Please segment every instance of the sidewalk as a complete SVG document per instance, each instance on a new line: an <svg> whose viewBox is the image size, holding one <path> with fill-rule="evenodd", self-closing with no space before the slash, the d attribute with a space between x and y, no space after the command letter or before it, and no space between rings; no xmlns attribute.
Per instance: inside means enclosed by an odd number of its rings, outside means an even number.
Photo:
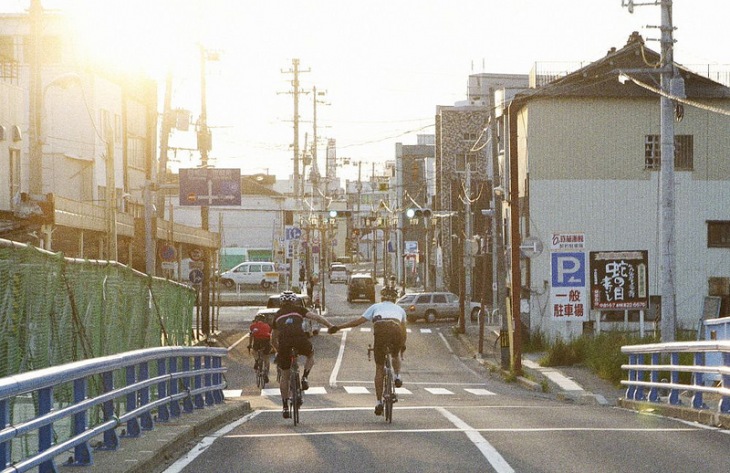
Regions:
<svg viewBox="0 0 730 473"><path fill-rule="evenodd" d="M546 385L548 393L554 393L558 399L568 400L580 404L616 406L623 395L625 390L599 378L590 369L580 366L563 367L557 368L539 366L539 360L545 355L541 353L528 353L523 355L522 360L523 376L517 378L517 382L525 388L542 392ZM481 357L478 353L479 339L479 325L468 322L465 325L465 333L457 335L462 342L468 346L470 351L481 364L496 370L501 370L498 354L493 353L493 345L496 338L494 332L500 329L496 326L485 326L484 333L483 352Z"/></svg>

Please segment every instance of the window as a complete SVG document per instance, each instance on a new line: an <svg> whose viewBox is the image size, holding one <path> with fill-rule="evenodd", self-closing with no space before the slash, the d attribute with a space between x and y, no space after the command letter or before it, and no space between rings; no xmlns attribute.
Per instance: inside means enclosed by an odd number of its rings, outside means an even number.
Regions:
<svg viewBox="0 0 730 473"><path fill-rule="evenodd" d="M130 166L139 169L145 169L145 140L141 137L131 137L127 140L128 146L128 157Z"/></svg>
<svg viewBox="0 0 730 473"><path fill-rule="evenodd" d="M444 304L448 301L446 301L446 296L443 294L435 294L433 297L433 302L436 303L440 304Z"/></svg>
<svg viewBox="0 0 730 473"><path fill-rule="evenodd" d="M707 244L708 248L730 248L730 221L707 221Z"/></svg>
<svg viewBox="0 0 730 473"><path fill-rule="evenodd" d="M685 171L691 171L693 168L693 135L675 135L674 165L676 170ZM661 161L661 135L645 135L645 170L659 170Z"/></svg>
<svg viewBox="0 0 730 473"><path fill-rule="evenodd" d="M15 60L15 54L13 36L5 35L0 35L0 57L5 60Z"/></svg>
<svg viewBox="0 0 730 473"><path fill-rule="evenodd" d="M468 141L476 141L478 138L478 134L476 133L463 133L463 140Z"/></svg>

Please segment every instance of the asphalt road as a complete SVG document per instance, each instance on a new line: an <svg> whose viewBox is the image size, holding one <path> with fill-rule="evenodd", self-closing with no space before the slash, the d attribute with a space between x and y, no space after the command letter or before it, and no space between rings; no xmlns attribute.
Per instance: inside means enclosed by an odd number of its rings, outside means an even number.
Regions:
<svg viewBox="0 0 730 473"><path fill-rule="evenodd" d="M392 425L374 415L373 366L365 354L373 335L366 325L334 335L323 333L313 338L317 358L298 426L282 418L278 389L273 385L262 391L255 387L251 360L240 334L228 333L230 349L227 396L236 395L249 400L255 412L208 438L208 442L197 446L165 472L210 473L253 471L367 472L382 471L407 472L477 471L498 472L726 472L730 435L724 431L642 413L608 407L576 405L545 394L530 392L507 382L475 361L450 331L451 322L411 324L403 370L404 387L400 389ZM343 285L328 286L329 318L337 323L359 315L368 305L345 303ZM221 322L240 328L255 315L255 308L240 308L221 313Z"/></svg>

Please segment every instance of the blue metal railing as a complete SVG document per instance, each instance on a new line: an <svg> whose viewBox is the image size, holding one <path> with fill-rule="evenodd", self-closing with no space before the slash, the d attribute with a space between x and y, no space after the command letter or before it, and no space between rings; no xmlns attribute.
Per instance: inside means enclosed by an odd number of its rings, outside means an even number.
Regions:
<svg viewBox="0 0 730 473"><path fill-rule="evenodd" d="M700 341L696 342L678 342L625 346L621 349L623 354L629 354L629 364L622 365L623 369L628 370L628 379L620 382L627 386L626 399L662 403L661 393L667 392L666 402L671 405L682 405L680 394L686 391L692 393L691 407L695 409L709 409L702 394L708 393L716 395L719 399L717 408L720 413L730 413L730 341ZM723 363L717 364L707 364L708 358L719 353ZM692 364L680 364L680 356L684 353L691 354ZM691 382L681 383L680 373L691 373ZM706 374L716 375L720 383L707 383ZM668 373L669 381L659 380L662 373Z"/></svg>
<svg viewBox="0 0 730 473"><path fill-rule="evenodd" d="M81 466L93 464L91 440L99 436L102 440L95 448L103 450L114 450L120 445L116 427L125 426L122 436L137 437L141 431L153 429L153 412L158 420L163 422L187 412L223 402L224 374L222 359L227 353L226 348L196 347L160 347L133 351L24 373L0 379L0 468L2 473L21 472L37 467L39 473L56 473L54 457L66 452L73 452L67 464ZM22 446L37 437L37 448L26 455Z"/></svg>

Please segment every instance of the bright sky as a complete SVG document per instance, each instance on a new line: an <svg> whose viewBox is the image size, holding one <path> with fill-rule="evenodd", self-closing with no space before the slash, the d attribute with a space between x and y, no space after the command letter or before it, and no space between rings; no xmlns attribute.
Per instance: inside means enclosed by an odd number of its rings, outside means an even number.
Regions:
<svg viewBox="0 0 730 473"><path fill-rule="evenodd" d="M323 171L326 138L337 139L338 157L364 161L363 170L394 157L395 143L416 144L416 134L432 134L436 105L451 105L465 98L468 74L478 72L527 74L535 62L593 61L603 56L611 46L622 47L632 31L638 31L646 38L659 38L659 30L649 27L660 24L660 6L636 6L633 15L616 0L374 0L357 2L345 0L43 0L44 8L70 8L92 26L89 45L123 65L135 62L160 78L161 93L167 64L174 59L175 81L173 107L189 108L196 120L201 110L198 44L220 52L220 61L207 63L207 122L214 129L211 162L218 167L240 167L244 174L268 172L285 179L292 173L293 103L290 68L294 57L301 61L300 86L306 91L327 91L317 109L320 167ZM684 64L730 65L730 40L726 37L729 0L674 0L675 60ZM300 147L304 147L305 133L312 144L312 93L300 96ZM0 12L26 10L30 0L0 0ZM193 133L174 132L173 145L195 147ZM179 167L199 165L199 156L179 152ZM345 178L356 178L356 166L341 169ZM659 52L659 42L649 41L648 46ZM635 3L655 3L650 0L639 0Z"/></svg>

